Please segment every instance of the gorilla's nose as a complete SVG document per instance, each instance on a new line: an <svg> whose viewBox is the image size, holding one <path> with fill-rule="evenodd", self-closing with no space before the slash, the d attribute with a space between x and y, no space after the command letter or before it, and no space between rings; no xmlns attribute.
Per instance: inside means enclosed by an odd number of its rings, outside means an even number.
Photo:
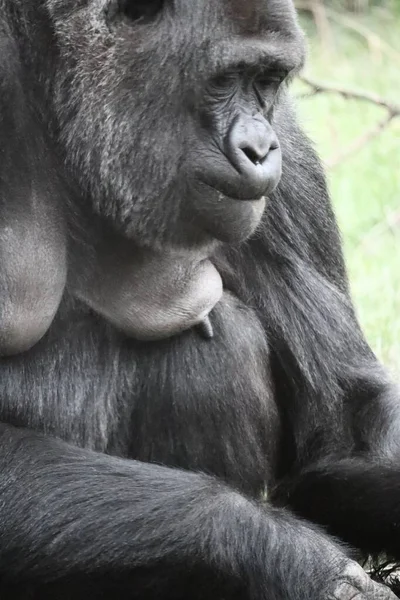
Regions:
<svg viewBox="0 0 400 600"><path fill-rule="evenodd" d="M279 182L281 175L281 150L276 136L271 126L261 114L254 117L246 116L239 117L233 124L228 133L226 141L226 155L239 174L238 185L238 197L252 199L267 195L275 189Z"/></svg>

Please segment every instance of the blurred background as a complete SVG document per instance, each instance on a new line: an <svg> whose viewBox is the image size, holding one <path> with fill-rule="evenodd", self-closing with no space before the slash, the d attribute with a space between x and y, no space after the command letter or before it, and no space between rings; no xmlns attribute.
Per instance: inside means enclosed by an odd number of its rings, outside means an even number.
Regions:
<svg viewBox="0 0 400 600"><path fill-rule="evenodd" d="M374 351L400 381L400 0L296 0L301 23L309 38L309 60L302 79L295 83L295 92L299 98L299 115L303 126L314 141L327 169L334 206L342 232L353 296L361 324Z"/></svg>

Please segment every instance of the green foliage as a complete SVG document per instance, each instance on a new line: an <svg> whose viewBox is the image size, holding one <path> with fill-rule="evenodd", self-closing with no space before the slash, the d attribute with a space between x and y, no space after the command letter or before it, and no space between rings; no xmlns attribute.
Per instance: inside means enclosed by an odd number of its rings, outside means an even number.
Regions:
<svg viewBox="0 0 400 600"><path fill-rule="evenodd" d="M381 359L399 375L400 371L400 119L395 119L386 131L328 173L335 208L343 236L353 295L361 323L373 348ZM400 68L400 10L397 18L391 13L377 9L367 16L356 18L394 49L393 53L385 46L380 48L375 42L372 48L364 37L332 24L334 50L325 50L315 34L310 37L310 58L306 73L321 82L374 92L393 102L399 102ZM303 125L315 142L324 160L332 159L385 115L384 110L365 103L348 100L336 95L322 94L312 98L301 100L299 110ZM312 35L312 28L309 20L304 23ZM298 92L305 91L299 84Z"/></svg>
<svg viewBox="0 0 400 600"><path fill-rule="evenodd" d="M362 12L366 11L370 8L376 6L384 6L390 8L400 0L332 0L324 0L323 4L329 7L333 8L347 11L352 12Z"/></svg>

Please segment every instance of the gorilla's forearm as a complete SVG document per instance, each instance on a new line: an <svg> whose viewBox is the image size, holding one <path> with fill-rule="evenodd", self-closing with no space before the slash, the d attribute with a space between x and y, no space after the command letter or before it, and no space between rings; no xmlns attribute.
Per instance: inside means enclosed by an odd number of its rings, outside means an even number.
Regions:
<svg viewBox="0 0 400 600"><path fill-rule="evenodd" d="M72 575L97 578L117 576L119 583L135 576L132 580L137 589L141 581L145 589L151 589L151 568L166 569L163 591L167 595L169 585L176 585L178 572L190 593L190 576L180 572L180 568L203 569L211 578L236 581L237 590L247 590L251 598L263 598L266 591L274 597L284 591L284 598L297 598L297 586L302 581L307 582L309 598L318 597L338 580L350 563L343 551L321 533L301 523L284 511L262 508L213 478L198 474L115 458L76 448L52 438L41 436L27 430L0 425L1 506L0 511L0 564L7 564L7 570L1 576L4 584L31 582L55 590L59 580L61 592L64 580ZM141 579L148 568L150 580ZM191 593L196 593L197 581Z"/></svg>
<svg viewBox="0 0 400 600"><path fill-rule="evenodd" d="M397 559L400 557L400 538L398 530L400 519L400 496L399 455L396 460L375 456L358 456L335 461L331 459L321 462L301 473L297 479L290 482L288 491L281 490L281 500L301 516L323 525L332 534L346 540L355 547L361 549L366 554L378 555L385 553Z"/></svg>

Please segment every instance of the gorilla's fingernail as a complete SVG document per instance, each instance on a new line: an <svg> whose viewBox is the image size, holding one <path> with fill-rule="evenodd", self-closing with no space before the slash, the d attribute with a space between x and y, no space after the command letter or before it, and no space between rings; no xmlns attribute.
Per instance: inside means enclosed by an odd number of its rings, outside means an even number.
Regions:
<svg viewBox="0 0 400 600"><path fill-rule="evenodd" d="M214 336L214 330L210 319L207 315L204 319L198 326L199 333L206 339L211 340Z"/></svg>

